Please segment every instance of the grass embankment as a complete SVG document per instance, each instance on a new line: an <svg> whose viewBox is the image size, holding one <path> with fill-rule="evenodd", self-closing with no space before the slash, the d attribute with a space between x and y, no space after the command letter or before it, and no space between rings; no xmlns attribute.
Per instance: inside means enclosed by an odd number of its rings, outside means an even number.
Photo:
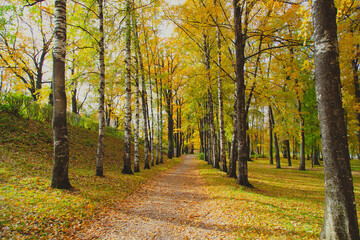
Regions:
<svg viewBox="0 0 360 240"><path fill-rule="evenodd" d="M97 132L69 125L70 158L69 177L75 191L57 190L49 188L53 161L53 142L51 125L44 123L38 123L28 119L24 119L1 111L0 116L0 239L47 239L52 238L61 239L72 238L73 234L83 228L88 220L114 206L140 187L140 184L157 174L177 164L179 160L168 161L164 156L165 163L148 170L144 170L134 175L125 175L121 174L123 152L123 140L117 137L105 136L105 149L104 178L95 177L95 168L97 139Z"/></svg>
<svg viewBox="0 0 360 240"><path fill-rule="evenodd" d="M304 171L298 171L298 160L293 161L293 167L287 167L287 159L282 159L282 169L277 169L273 166L269 165L269 159L259 159L249 163L249 181L255 188L251 189L238 186L235 179L228 178L226 174L214 169L201 160L200 169L201 174L207 185L209 194L218 201L218 206L225 212L230 213L236 216L237 221L234 225L238 226L236 234L239 239L319 239L322 223L324 208L324 188L323 171L322 167L315 167L311 169L311 162L307 161L308 170ZM351 160L357 207L359 219L360 219L360 160Z"/></svg>

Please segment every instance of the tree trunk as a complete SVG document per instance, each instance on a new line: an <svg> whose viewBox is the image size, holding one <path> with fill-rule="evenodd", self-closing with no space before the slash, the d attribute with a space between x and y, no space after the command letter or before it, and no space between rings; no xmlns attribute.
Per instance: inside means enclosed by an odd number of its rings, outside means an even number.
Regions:
<svg viewBox="0 0 360 240"><path fill-rule="evenodd" d="M53 97L54 95L53 122L54 148L54 163L52 175L51 186L52 188L63 189L71 189L72 187L70 183L68 175L69 157L69 147L67 127L66 106L67 106L65 88L65 68L66 46L66 0L55 0L55 42L53 52Z"/></svg>
<svg viewBox="0 0 360 240"><path fill-rule="evenodd" d="M346 239L359 240L359 230L357 218L355 201L349 156L347 133L342 105L338 46L337 37L336 10L333 0L314 0L312 4L315 46L315 83L318 106L324 162L325 190L325 207L323 227L320 238L325 239Z"/></svg>
<svg viewBox="0 0 360 240"><path fill-rule="evenodd" d="M131 15L132 15L132 24L134 40L134 43L136 47L134 62L135 61L134 67L135 73L135 78L134 76L135 82L135 117L134 138L134 172L140 172L140 163L139 143L140 121L140 100L139 67L139 52L137 48L138 48L139 42L138 35L137 20L136 11L133 11Z"/></svg>
<svg viewBox="0 0 360 240"><path fill-rule="evenodd" d="M98 0L99 14L99 31L100 35L99 48L99 55L100 71L99 94L99 127L98 146L97 151L96 172L96 176L104 177L103 171L104 151L105 126L104 107L105 103L105 56L104 33L104 26L103 7L104 3L103 0ZM76 103L76 97L75 100Z"/></svg>
<svg viewBox="0 0 360 240"><path fill-rule="evenodd" d="M230 177L237 178L236 171L236 164L238 157L238 131L237 127L238 123L238 114L236 114L238 110L239 99L237 97L237 91L235 90L235 98L234 109L233 130L231 146L230 150L229 167L228 176ZM235 89L237 88L237 83L235 83Z"/></svg>
<svg viewBox="0 0 360 240"><path fill-rule="evenodd" d="M243 33L241 17L242 8L239 0L233 0L234 14L235 41L235 57L236 61L235 66L235 79L236 83L237 98L239 99L238 110L237 115L238 113L238 125L236 126L238 129L239 142L238 165L238 184L243 186L252 187L248 180L248 164L247 166L248 159L246 145L246 138L247 134L246 123L245 96L245 82L244 77L245 55L244 57L245 52L246 34ZM247 14L247 5L245 14Z"/></svg>
<svg viewBox="0 0 360 240"><path fill-rule="evenodd" d="M125 119L124 146L123 165L122 174L133 174L131 167L131 0L126 0L126 20L125 43L125 52L126 56L125 61L125 114Z"/></svg>
<svg viewBox="0 0 360 240"><path fill-rule="evenodd" d="M155 140L154 123L153 97L153 90L151 78L150 74L151 74L150 64L149 63L148 71L149 71L148 75L150 88L150 99L151 123L151 142L150 146L151 152L151 163L153 167L156 161L156 164L158 164L158 160L157 162L155 159L155 146L154 142Z"/></svg>
<svg viewBox="0 0 360 240"><path fill-rule="evenodd" d="M172 91L171 89L167 89L166 92L166 110L168 117L168 158L171 159L174 157L174 141L173 136L174 138L173 131L174 123L173 118L172 99Z"/></svg>
<svg viewBox="0 0 360 240"><path fill-rule="evenodd" d="M134 17L134 37L134 43L136 51L136 55L138 58L140 72L141 78L141 90L142 110L144 122L144 169L150 169L149 150L149 134L148 130L149 122L148 124L147 100L147 96L145 84L145 74L144 67L141 50L139 41L137 24L136 19L136 17Z"/></svg>
<svg viewBox="0 0 360 240"><path fill-rule="evenodd" d="M270 105L269 106L269 111L268 109L269 113L269 152L270 164L273 165L273 130L272 113L272 109Z"/></svg>
<svg viewBox="0 0 360 240"><path fill-rule="evenodd" d="M135 83L136 88L135 89L135 120L134 139L134 172L140 172L140 167L139 162L140 164L139 142L139 138L140 122L140 90L139 83L138 68L137 57L135 57L135 66L136 70Z"/></svg>
<svg viewBox="0 0 360 240"><path fill-rule="evenodd" d="M278 134L274 133L275 152L275 158L276 164L276 168L281 168L280 157L280 153L278 141L277 135ZM269 106L269 113L272 124L272 128L273 126L274 128L275 124L273 113L271 106Z"/></svg>
<svg viewBox="0 0 360 240"><path fill-rule="evenodd" d="M160 103L160 97L158 84L157 77L157 71L155 68L155 79L156 97L157 102L156 100L157 115L156 113L157 119L157 144L156 149L157 147L156 154L156 164L159 164L160 162L160 155L162 155L160 147Z"/></svg>
<svg viewBox="0 0 360 240"><path fill-rule="evenodd" d="M304 124L304 120L301 114L300 114L301 128L301 132L300 137L301 135L300 142L300 163L299 170L305 171L305 141ZM299 112L301 113L301 104L299 101Z"/></svg>
<svg viewBox="0 0 360 240"><path fill-rule="evenodd" d="M296 141L294 136L293 141L293 159L296 159L297 158L296 153Z"/></svg>
<svg viewBox="0 0 360 240"><path fill-rule="evenodd" d="M217 143L215 127L214 118L213 102L212 98L211 81L210 68L211 70L210 61L210 44L208 40L208 36L205 34L203 34L204 42L204 62L206 71L206 75L208 83L207 90L207 100L208 108L209 112L208 112L210 139L210 141L211 155L209 155L211 159L211 163L214 168L220 168L219 161L217 157Z"/></svg>
<svg viewBox="0 0 360 240"><path fill-rule="evenodd" d="M227 172L226 153L226 142L224 125L223 94L223 86L221 74L221 44L220 31L218 27L217 30L217 34L218 54L218 67L219 65L218 72L218 89L219 109L219 130L220 146L219 151L220 149L220 154L221 170L225 172Z"/></svg>
<svg viewBox="0 0 360 240"><path fill-rule="evenodd" d="M162 150L163 142L163 118L162 111L163 113L162 96L163 88L162 84L162 80L160 77L160 105L159 103L160 107L160 138L160 163L164 163L163 158Z"/></svg>
<svg viewBox="0 0 360 240"><path fill-rule="evenodd" d="M290 142L288 138L286 141L285 139L286 152L288 153L286 154L288 162L288 166L292 166L291 160L290 149Z"/></svg>
<svg viewBox="0 0 360 240"><path fill-rule="evenodd" d="M77 82L74 80L72 84L74 86L72 86L73 88L71 94L72 92L71 96L71 100L72 112L76 114L78 114L77 99ZM99 44L100 46L100 41ZM99 90L100 92L100 89Z"/></svg>
<svg viewBox="0 0 360 240"><path fill-rule="evenodd" d="M142 59L141 53L140 51L138 52L141 75L141 92L142 106L142 110L144 122L144 169L150 169L149 149L149 139L147 117L147 95L145 85L145 80L143 64ZM138 44L138 49L140 50L140 46Z"/></svg>
<svg viewBox="0 0 360 240"><path fill-rule="evenodd" d="M276 168L279 168L277 169L281 168L280 158L280 154L278 140L277 135L278 134L274 133L275 149L275 156L276 164Z"/></svg>
<svg viewBox="0 0 360 240"><path fill-rule="evenodd" d="M314 165L318 165L319 166L320 165L319 158L319 154L320 156L319 151L319 147L317 144L315 148L314 161Z"/></svg>

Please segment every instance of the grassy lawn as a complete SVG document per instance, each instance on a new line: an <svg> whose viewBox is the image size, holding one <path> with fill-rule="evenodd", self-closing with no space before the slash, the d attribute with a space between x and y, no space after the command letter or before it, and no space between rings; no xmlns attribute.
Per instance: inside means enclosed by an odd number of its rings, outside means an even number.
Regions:
<svg viewBox="0 0 360 240"><path fill-rule="evenodd" d="M307 161L307 171L297 171L299 165L298 160L293 161L293 167L287 167L287 159L282 159L282 169L276 169L274 165L269 165L269 159L258 159L249 163L249 181L256 188L252 189L244 188L237 185L236 180L228 178L226 174L214 169L205 162L201 160L200 169L201 174L208 186L208 192L218 201L218 205L225 212L233 214L236 218L238 228L236 233L239 239L319 239L322 223L324 207L324 188L323 171L322 167L317 167L311 168L311 162ZM352 165L358 214L360 218L360 160L351 160Z"/></svg>
<svg viewBox="0 0 360 240"><path fill-rule="evenodd" d="M0 239L72 239L75 232L83 228L93 218L107 209L115 206L136 190L149 179L179 163L179 159L168 160L164 155L165 163L154 167L150 170L142 171L133 175L121 175L123 151L123 139L106 135L105 148L104 178L95 177L95 169L97 138L97 132L87 130L82 128L69 126L70 156L70 165L69 174L71 183L75 189L71 191L50 189L50 183L52 167L52 131L50 125L16 117L6 113L0 113Z"/></svg>

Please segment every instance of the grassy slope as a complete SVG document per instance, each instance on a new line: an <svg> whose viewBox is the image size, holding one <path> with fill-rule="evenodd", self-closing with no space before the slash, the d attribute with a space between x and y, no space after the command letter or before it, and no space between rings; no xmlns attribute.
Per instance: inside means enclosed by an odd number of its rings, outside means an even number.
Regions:
<svg viewBox="0 0 360 240"><path fill-rule="evenodd" d="M240 239L319 239L319 235L321 230L324 206L324 189L323 172L322 167L316 167L311 170L311 163L307 161L307 171L298 171L298 160L293 161L293 167L287 167L287 159L282 159L282 169L278 169L268 164L269 159L259 159L249 163L249 181L254 185L255 189L249 189L238 186L235 179L230 179L223 173L213 169L203 161L201 165L201 173L209 187L208 188L208 193L217 199L219 205L225 212L232 213L237 219L236 225L238 226L237 235ZM352 165L358 216L360 220L360 160L351 160Z"/></svg>
<svg viewBox="0 0 360 240"><path fill-rule="evenodd" d="M179 162L178 160L168 161L165 156L165 163L151 169L130 176L121 174L123 150L123 141L117 137L106 136L105 143L105 149L104 178L94 177L95 169L97 138L97 132L89 131L82 128L69 126L70 156L70 167L69 172L71 184L75 187L75 191L54 190L49 187L51 178L53 146L51 125L44 123L37 123L31 120L19 118L1 111L0 116L0 238L5 239L9 238L46 239L53 237L60 239L72 238L72 234L86 225L86 221L118 203L137 189L148 179L160 172L166 170Z"/></svg>

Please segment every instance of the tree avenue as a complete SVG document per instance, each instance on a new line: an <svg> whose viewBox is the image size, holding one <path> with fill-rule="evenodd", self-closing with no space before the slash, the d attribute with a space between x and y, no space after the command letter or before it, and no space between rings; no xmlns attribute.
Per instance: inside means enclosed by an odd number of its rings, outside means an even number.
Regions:
<svg viewBox="0 0 360 240"><path fill-rule="evenodd" d="M54 6L45 1L4 0L0 7L0 96L26 95L30 104L52 108L54 154L51 188L71 189L71 147L73 143L69 140L67 124L82 124L86 128L97 131L97 149L92 167L96 176L104 177L111 168L108 149L114 148L106 143L108 135L117 135L124 143L118 147L117 160L124 174L139 174L184 154L199 153L198 157L233 181L247 192L255 191L259 183L253 166L265 159L267 166L282 175L288 171L300 171L305 174L319 167L324 169L325 205L322 231L317 234L323 239L359 239L359 227L352 173L352 163L360 160L360 92L359 88L360 26L360 2L355 0L313 0L311 4L301 0L280 1L230 0L199 0L167 1L128 0L124 1L105 0L56 1Z"/></svg>

